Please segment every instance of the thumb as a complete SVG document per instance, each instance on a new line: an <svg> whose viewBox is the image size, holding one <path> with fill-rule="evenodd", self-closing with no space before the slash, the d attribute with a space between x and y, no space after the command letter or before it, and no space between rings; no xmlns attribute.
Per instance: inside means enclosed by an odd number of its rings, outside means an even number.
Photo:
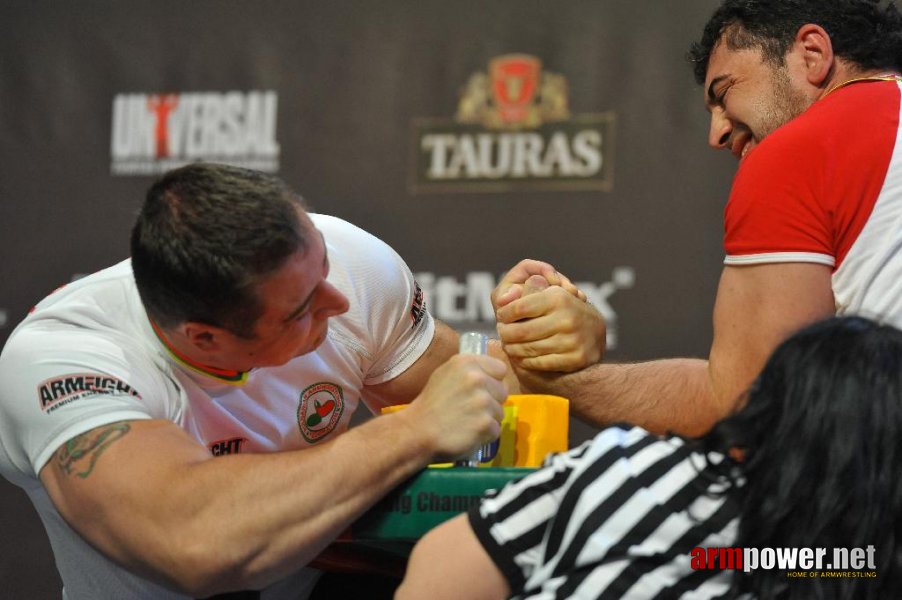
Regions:
<svg viewBox="0 0 902 600"><path fill-rule="evenodd" d="M548 288L549 284L545 277L538 275L531 275L523 285L522 297L532 293L539 292Z"/></svg>
<svg viewBox="0 0 902 600"><path fill-rule="evenodd" d="M500 308L518 299L527 293L524 284L511 284L504 292L497 295L494 299L495 309Z"/></svg>

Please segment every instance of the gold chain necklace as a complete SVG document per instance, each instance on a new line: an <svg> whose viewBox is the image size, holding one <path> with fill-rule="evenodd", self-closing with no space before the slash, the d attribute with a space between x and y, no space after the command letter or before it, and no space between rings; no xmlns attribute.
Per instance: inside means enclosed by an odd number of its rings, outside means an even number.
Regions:
<svg viewBox="0 0 902 600"><path fill-rule="evenodd" d="M902 76L898 75L881 75L879 76L873 76L854 78L840 83L830 88L821 98L821 100L837 90L852 84L860 82L873 81L902 81Z"/></svg>

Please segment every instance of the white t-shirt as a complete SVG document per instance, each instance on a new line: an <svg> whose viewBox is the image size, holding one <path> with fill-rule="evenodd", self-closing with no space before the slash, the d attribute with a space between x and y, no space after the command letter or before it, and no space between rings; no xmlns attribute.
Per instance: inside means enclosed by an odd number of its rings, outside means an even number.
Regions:
<svg viewBox="0 0 902 600"><path fill-rule="evenodd" d="M155 335L140 301L128 260L63 287L42 301L11 335L0 358L0 473L29 494L47 530L64 586L64 596L69 599L181 599L187 596L170 592L111 563L81 539L60 517L38 479L38 472L64 442L98 426L124 420L161 419L175 422L214 454L275 452L302 448L331 439L347 429L365 386L389 381L405 371L425 352L434 334L434 322L425 308L422 294L406 264L389 246L357 227L331 216L309 215L323 234L330 264L328 280L349 298L349 312L330 319L327 338L317 350L278 367L254 369L238 382L202 373L175 358ZM296 598L315 583L317 572L303 568L296 576L265 591L262 599ZM166 490L147 490L153 494L164 494Z"/></svg>

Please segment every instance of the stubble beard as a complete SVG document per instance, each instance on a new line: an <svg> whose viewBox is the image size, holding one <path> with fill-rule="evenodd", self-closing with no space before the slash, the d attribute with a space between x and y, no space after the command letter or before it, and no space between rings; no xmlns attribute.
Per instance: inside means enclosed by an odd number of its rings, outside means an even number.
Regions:
<svg viewBox="0 0 902 600"><path fill-rule="evenodd" d="M782 126L803 113L810 106L810 102L802 92L794 87L786 69L785 65L773 69L771 82L773 93L771 97L762 99L759 108L761 118L757 126L752 129L752 134L757 144L766 137Z"/></svg>

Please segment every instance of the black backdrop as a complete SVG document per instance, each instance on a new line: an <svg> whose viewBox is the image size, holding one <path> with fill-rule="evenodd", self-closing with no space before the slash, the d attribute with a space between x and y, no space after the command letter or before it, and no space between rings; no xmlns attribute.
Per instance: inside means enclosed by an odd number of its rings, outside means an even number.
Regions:
<svg viewBox="0 0 902 600"><path fill-rule="evenodd" d="M721 261L722 211L733 169L732 159L707 150L707 116L683 55L717 3L713 0L654 1L384 0L377 2L159 0L153 3L11 1L0 5L0 315L0 344L35 301L62 283L126 258L129 227L154 172L178 162L197 159L228 160L279 172L317 211L341 216L383 238L405 257L424 285L432 311L458 329L490 329L484 293L504 270L523 257L544 258L581 283L611 320L610 360L633 360L676 355L704 356L710 342L710 314ZM59 587L46 538L24 494L0 480L0 597L59 598ZM481 105L481 111L510 109L518 99L535 108L563 101L567 114L540 113L540 124L514 120L502 128L457 120L461 100L473 101L473 76L485 75L485 94L497 83L508 93ZM479 176L462 140L465 135L500 145L504 136L534 159L523 159L529 173L491 179ZM456 160L458 177L430 183L422 167L433 159L423 138L430 126L449 136L448 173ZM584 178L564 168L579 157L572 135L587 129L601 168ZM502 83L489 68L495 58L517 67L524 54L542 61L539 75ZM167 122L146 107L167 102L180 107ZM571 442L591 436L590 429L574 424ZM522 86L558 83L530 97ZM160 134L168 142L169 158L155 154ZM551 153L555 131L567 139ZM539 161L552 172L539 174Z"/></svg>

